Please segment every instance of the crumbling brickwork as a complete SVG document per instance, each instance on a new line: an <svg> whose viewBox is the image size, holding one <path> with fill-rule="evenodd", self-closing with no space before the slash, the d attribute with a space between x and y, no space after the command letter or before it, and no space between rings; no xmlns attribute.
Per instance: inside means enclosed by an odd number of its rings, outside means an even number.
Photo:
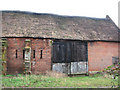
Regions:
<svg viewBox="0 0 120 90"><path fill-rule="evenodd" d="M49 41L49 39L41 39L25 38L7 38L8 45L7 58L7 66L8 74L23 73L24 69L23 58L23 50L25 46L25 41L26 39L30 39L31 41L31 55L32 69L32 73L37 74L41 73L45 73L46 71L51 69L51 47ZM34 51L32 50L35 50L35 58L33 57L33 53ZM42 49L42 54L41 52ZM17 58L16 56L17 53Z"/></svg>

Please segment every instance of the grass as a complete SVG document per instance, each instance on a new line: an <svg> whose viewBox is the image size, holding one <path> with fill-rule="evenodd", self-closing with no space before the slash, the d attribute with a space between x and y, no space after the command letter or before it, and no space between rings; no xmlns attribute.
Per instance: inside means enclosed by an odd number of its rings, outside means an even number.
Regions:
<svg viewBox="0 0 120 90"><path fill-rule="evenodd" d="M66 77L55 77L43 75L20 75L20 73L17 77L12 75L7 75L2 77L2 83L3 87L68 87L83 88L90 88L105 87L109 87L113 85L113 83L116 87L118 84L118 79L114 79L102 76L102 75L86 76L82 76Z"/></svg>

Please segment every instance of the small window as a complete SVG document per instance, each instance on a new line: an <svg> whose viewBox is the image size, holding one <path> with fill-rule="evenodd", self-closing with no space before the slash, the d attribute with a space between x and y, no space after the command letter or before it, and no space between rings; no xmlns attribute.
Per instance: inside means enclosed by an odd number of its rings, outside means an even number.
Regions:
<svg viewBox="0 0 120 90"><path fill-rule="evenodd" d="M117 57L112 57L112 62L114 65L118 64L119 60L119 58Z"/></svg>
<svg viewBox="0 0 120 90"><path fill-rule="evenodd" d="M25 50L23 50L23 59L25 59Z"/></svg>
<svg viewBox="0 0 120 90"><path fill-rule="evenodd" d="M33 50L33 58L35 58L35 50Z"/></svg>
<svg viewBox="0 0 120 90"><path fill-rule="evenodd" d="M42 56L43 50L41 50L40 57L41 60L42 58Z"/></svg>
<svg viewBox="0 0 120 90"><path fill-rule="evenodd" d="M16 51L16 59L17 57L17 49Z"/></svg>

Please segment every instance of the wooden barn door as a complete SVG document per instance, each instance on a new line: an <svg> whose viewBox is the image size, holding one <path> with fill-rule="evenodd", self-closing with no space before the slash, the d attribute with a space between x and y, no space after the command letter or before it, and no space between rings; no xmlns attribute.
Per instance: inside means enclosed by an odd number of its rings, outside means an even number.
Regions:
<svg viewBox="0 0 120 90"><path fill-rule="evenodd" d="M87 58L87 43L83 42L73 41L55 41L53 42L52 55L52 70L54 71L70 74L76 74L87 73L88 70L86 69L88 68L87 65L88 67L87 61L88 63Z"/></svg>
<svg viewBox="0 0 120 90"><path fill-rule="evenodd" d="M89 72L88 71L88 66L87 53L87 43L85 42L72 42L72 49L71 47L72 51L72 57L71 61L72 59L71 64L71 69L70 67L71 71L70 74L81 74Z"/></svg>
<svg viewBox="0 0 120 90"><path fill-rule="evenodd" d="M53 42L52 56L53 68L52 67L53 71L55 71L65 73L66 73L66 65L65 61L66 63L65 57L66 59L66 43L62 42Z"/></svg>

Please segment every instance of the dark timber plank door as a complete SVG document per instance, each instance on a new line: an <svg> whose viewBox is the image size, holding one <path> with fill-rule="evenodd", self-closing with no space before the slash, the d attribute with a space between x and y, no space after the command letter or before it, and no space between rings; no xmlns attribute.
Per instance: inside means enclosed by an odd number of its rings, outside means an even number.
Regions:
<svg viewBox="0 0 120 90"><path fill-rule="evenodd" d="M55 41L57 42L53 42L53 46L52 55L52 70L55 71L63 73L66 73L67 72L66 63L65 64L66 60L66 43L62 42Z"/></svg>
<svg viewBox="0 0 120 90"><path fill-rule="evenodd" d="M65 62L65 56L66 52L65 54L66 50L66 47L64 43L62 42L57 42L53 43L53 63L60 63Z"/></svg>
<svg viewBox="0 0 120 90"><path fill-rule="evenodd" d="M87 44L86 42L74 41L54 41L53 46L52 54L53 70L56 71L66 73L73 74L77 74L86 73L88 71L87 68L87 62L88 64L87 57Z"/></svg>
<svg viewBox="0 0 120 90"><path fill-rule="evenodd" d="M85 42L74 42L73 44L73 48L71 48L75 50L71 50L74 52L72 52L73 54L72 59L73 59L71 63L71 74L78 74L87 73L88 71L87 67L88 68L87 52L87 43Z"/></svg>

